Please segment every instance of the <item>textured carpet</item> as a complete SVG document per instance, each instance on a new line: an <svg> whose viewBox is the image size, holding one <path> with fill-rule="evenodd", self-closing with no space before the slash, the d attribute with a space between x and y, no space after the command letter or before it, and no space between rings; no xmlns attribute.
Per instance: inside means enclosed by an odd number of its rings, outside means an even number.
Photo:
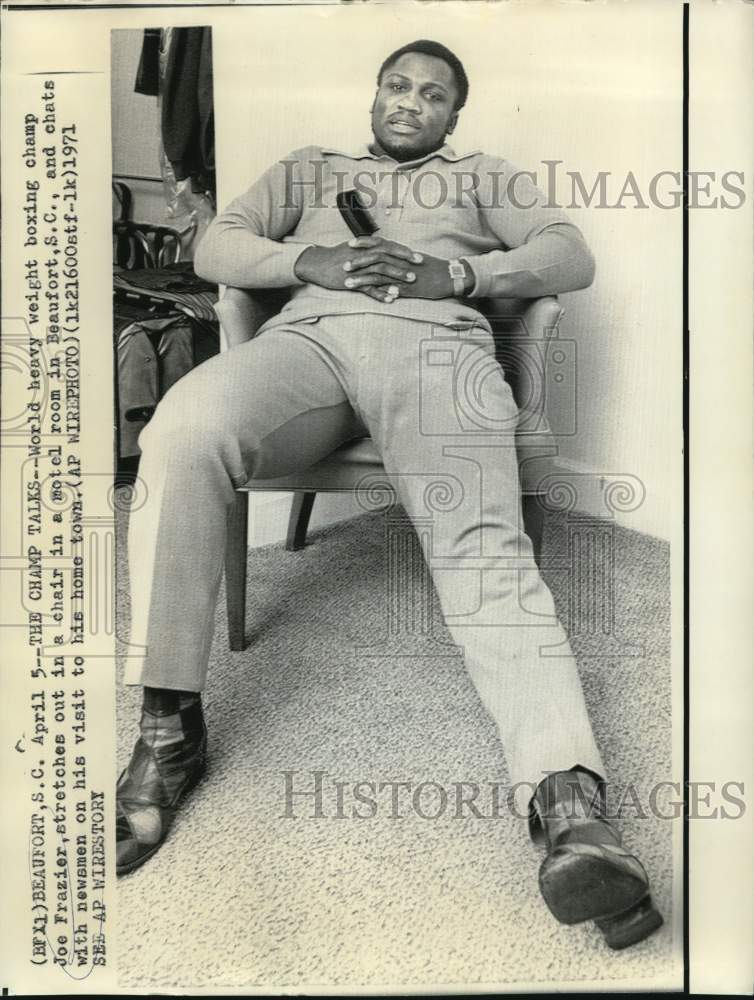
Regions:
<svg viewBox="0 0 754 1000"><path fill-rule="evenodd" d="M138 988L265 988L272 991L335 988L342 990L512 989L518 982L535 988L600 981L606 990L630 981L644 989L677 985L678 951L673 942L672 822L624 811L625 842L643 859L667 924L651 939L622 953L611 952L592 924L568 929L552 919L537 891L538 852L529 841L525 823L501 807L495 818L489 782L506 782L500 745L435 607L432 633L402 639L401 655L366 656L359 646L379 647L387 628L385 588L385 517L375 513L314 534L306 550L293 554L274 546L249 552L248 650L230 654L222 599L205 701L210 737L210 772L186 803L161 851L146 866L119 882L119 975L122 986ZM614 659L612 644L580 632L564 566L569 550L566 517L552 517L545 537L545 572L564 623L570 623L596 734L616 788L610 796L622 798L622 783L633 780L645 805L651 784L672 778L668 546L617 527L614 534L616 630L622 641L641 645L639 657ZM439 783L448 794L448 804L438 819L423 818L410 808L411 793L400 792L396 819L389 787L376 796L377 816L353 819L351 811L370 812L353 798L353 781ZM135 737L141 690L119 687L119 765L125 765ZM294 818L285 816L285 771L294 771L295 789L310 790L321 771L323 816L315 819L312 796L293 799ZM478 783L481 818L456 810L454 781ZM128 612L124 518L119 525L119 613L127 628ZM441 792L425 787L418 806L427 817L441 811ZM346 782L340 820L334 781Z"/></svg>

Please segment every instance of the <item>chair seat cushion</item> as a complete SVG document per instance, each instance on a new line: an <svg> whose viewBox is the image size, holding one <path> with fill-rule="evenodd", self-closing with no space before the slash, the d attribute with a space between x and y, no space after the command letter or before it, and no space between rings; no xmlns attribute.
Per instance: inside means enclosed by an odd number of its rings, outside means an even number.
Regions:
<svg viewBox="0 0 754 1000"><path fill-rule="evenodd" d="M357 487L368 473L384 471L380 457L371 437L355 439L344 444L313 466L276 479L262 480L251 480L240 488L247 490L260 490L349 491Z"/></svg>
<svg viewBox="0 0 754 1000"><path fill-rule="evenodd" d="M326 491L351 491L360 486L364 488L374 483L375 477L385 470L373 440L368 437L349 440L319 462L307 468L276 479L249 480L240 490L299 491L313 492ZM550 465L557 450L549 433L545 435L522 434L517 441L522 493L538 492L537 485L551 469Z"/></svg>
<svg viewBox="0 0 754 1000"><path fill-rule="evenodd" d="M363 465L382 466L382 461L374 442L371 437L363 437L350 440L333 452L328 458L340 462L351 462Z"/></svg>

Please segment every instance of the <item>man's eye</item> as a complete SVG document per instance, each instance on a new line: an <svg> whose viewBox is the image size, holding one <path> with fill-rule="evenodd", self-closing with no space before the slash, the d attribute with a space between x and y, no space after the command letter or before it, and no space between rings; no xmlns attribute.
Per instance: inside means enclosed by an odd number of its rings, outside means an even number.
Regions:
<svg viewBox="0 0 754 1000"><path fill-rule="evenodd" d="M392 90L400 90L405 89L404 85L399 83L394 83L390 85L390 86Z"/></svg>
<svg viewBox="0 0 754 1000"><path fill-rule="evenodd" d="M427 94L429 101L442 101L443 97L441 94L434 92Z"/></svg>

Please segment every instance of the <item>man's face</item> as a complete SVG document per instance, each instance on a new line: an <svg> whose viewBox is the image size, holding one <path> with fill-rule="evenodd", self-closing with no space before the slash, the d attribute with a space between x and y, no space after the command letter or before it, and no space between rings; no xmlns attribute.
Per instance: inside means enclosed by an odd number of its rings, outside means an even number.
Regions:
<svg viewBox="0 0 754 1000"><path fill-rule="evenodd" d="M458 92L453 71L445 61L439 58L419 53L405 53L383 73L371 112L376 151L386 153L399 161L407 161L421 157L441 147L445 139L455 126L457 114L454 110Z"/></svg>

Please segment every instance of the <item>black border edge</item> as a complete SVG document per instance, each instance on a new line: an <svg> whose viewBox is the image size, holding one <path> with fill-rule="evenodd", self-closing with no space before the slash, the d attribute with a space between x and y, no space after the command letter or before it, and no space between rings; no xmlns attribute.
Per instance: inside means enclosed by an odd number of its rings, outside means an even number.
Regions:
<svg viewBox="0 0 754 1000"><path fill-rule="evenodd" d="M683 876L682 883L684 995L690 997L689 896L689 804L688 793L690 774L690 746L689 575L690 562L689 545L689 433L689 371L690 349L689 322L689 225L688 202L689 140L689 76L690 58L689 37L690 5L685 1L682 8L683 70L682 123L683 127L682 152L682 300L683 382L682 419L683 423L683 506L684 516L683 539L684 599L683 658L684 662L683 709L684 722L683 751L683 786L684 790L683 829Z"/></svg>

